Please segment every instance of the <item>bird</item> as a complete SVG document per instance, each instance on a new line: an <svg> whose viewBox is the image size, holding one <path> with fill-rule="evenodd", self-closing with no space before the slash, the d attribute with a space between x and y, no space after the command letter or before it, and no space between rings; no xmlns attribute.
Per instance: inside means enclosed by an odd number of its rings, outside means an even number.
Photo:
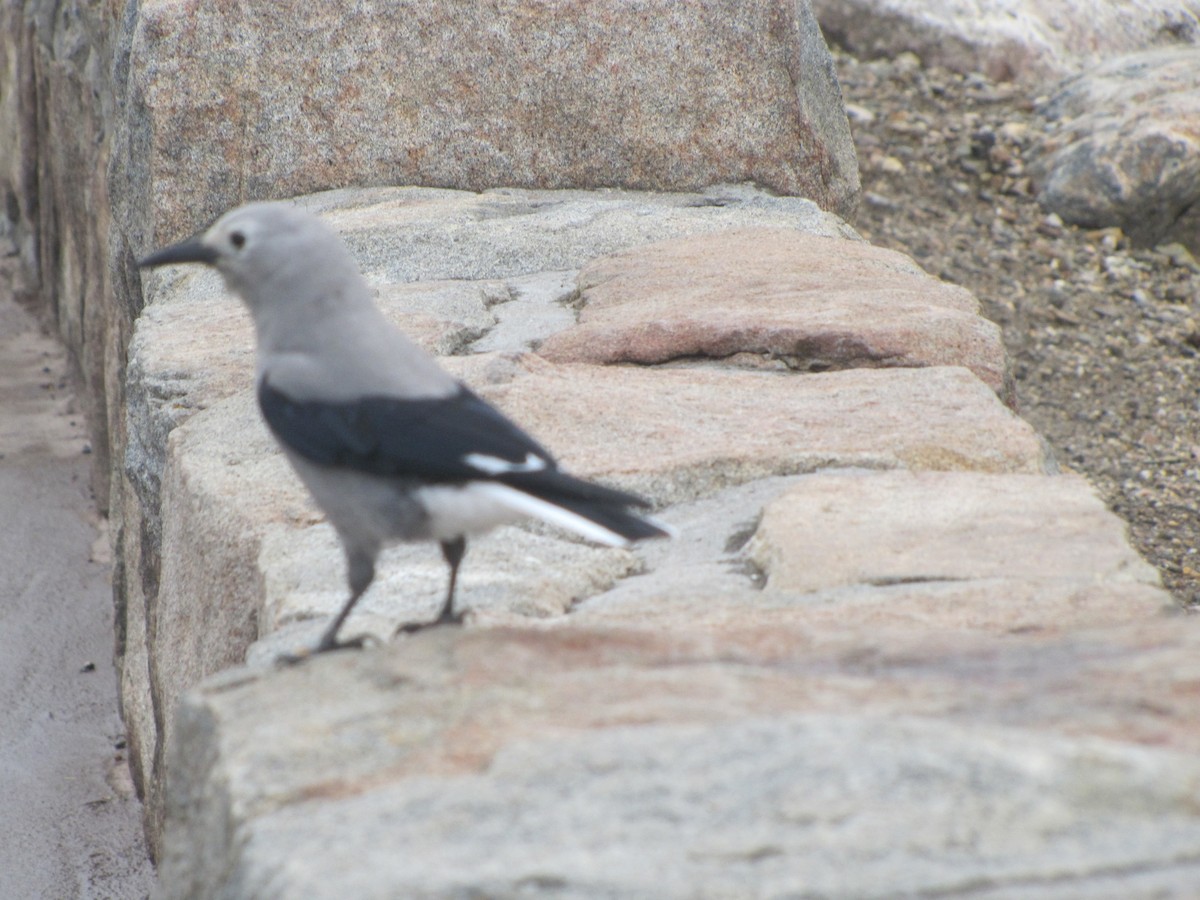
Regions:
<svg viewBox="0 0 1200 900"><path fill-rule="evenodd" d="M313 648L283 659L293 663L313 654L364 646L364 638L340 638L341 628L374 579L380 551L393 543L436 541L449 568L448 585L439 615L431 622L401 624L394 634L412 633L431 626L462 623L463 613L455 608L456 585L468 538L531 516L603 545L628 546L641 539L670 537L675 530L643 513L651 504L640 496L573 476L559 467L553 455L501 412L454 377L383 315L346 243L322 218L288 202L255 202L233 209L191 238L149 254L137 263L142 268L191 263L213 267L249 310L256 334L256 393L262 417L295 472L335 530L344 550L349 596Z"/></svg>

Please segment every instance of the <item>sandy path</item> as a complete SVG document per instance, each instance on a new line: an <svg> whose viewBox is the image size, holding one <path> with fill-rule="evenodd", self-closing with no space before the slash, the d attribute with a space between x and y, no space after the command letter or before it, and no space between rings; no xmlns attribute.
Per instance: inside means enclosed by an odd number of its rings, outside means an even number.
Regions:
<svg viewBox="0 0 1200 900"><path fill-rule="evenodd" d="M141 830L140 812L125 762L113 664L112 606L106 540L99 533L88 485L86 429L66 383L64 353L59 345L40 334L31 318L7 299L0 299L0 898L140 898L148 896L154 881Z"/></svg>

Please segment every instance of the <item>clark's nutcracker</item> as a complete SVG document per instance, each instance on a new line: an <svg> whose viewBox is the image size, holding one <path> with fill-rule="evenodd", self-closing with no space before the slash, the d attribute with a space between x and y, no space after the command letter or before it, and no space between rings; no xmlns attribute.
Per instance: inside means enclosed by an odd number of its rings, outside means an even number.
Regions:
<svg viewBox="0 0 1200 900"><path fill-rule="evenodd" d="M233 210L195 238L166 248L139 261L143 267L200 262L215 267L252 313L257 337L257 393L262 415L298 475L339 534L346 555L350 596L313 651L318 652L362 645L362 640L338 640L339 629L373 579L378 552L389 542L436 540L449 566L449 587L436 624L461 622L454 608L455 583L468 536L531 515L601 543L623 547L639 539L668 535L667 527L628 510L649 505L638 496L578 479L560 470L550 454L506 417L451 376L383 316L345 244L323 221L299 208L281 203L255 203ZM424 625L405 625L398 631L416 631Z"/></svg>

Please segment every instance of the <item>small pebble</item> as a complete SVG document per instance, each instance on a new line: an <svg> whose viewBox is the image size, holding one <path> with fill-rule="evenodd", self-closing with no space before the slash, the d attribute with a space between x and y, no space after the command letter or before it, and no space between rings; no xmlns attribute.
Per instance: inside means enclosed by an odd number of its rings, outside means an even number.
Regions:
<svg viewBox="0 0 1200 900"><path fill-rule="evenodd" d="M889 198L876 192L869 191L864 193L863 198L866 204L877 209L890 210L896 208L897 204Z"/></svg>
<svg viewBox="0 0 1200 900"><path fill-rule="evenodd" d="M1200 265L1188 248L1177 242L1173 242L1156 248L1158 252L1166 256L1174 266L1189 269L1196 272L1200 272Z"/></svg>
<svg viewBox="0 0 1200 900"><path fill-rule="evenodd" d="M1038 231L1048 236L1056 237L1062 234L1064 225L1063 221L1059 215L1055 213L1051 213L1043 218L1037 227Z"/></svg>
<svg viewBox="0 0 1200 900"><path fill-rule="evenodd" d="M1100 243L1103 248L1110 251L1116 249L1119 244L1124 240L1124 231L1119 227L1114 226L1107 228L1090 230L1086 234L1089 239Z"/></svg>
<svg viewBox="0 0 1200 900"><path fill-rule="evenodd" d="M1022 122L1007 122L998 129L998 133L1003 137L1012 142L1017 143L1022 143L1029 138L1030 126Z"/></svg>
<svg viewBox="0 0 1200 900"><path fill-rule="evenodd" d="M866 107L855 104L846 104L845 109L848 119L852 122L867 125L871 124L875 121L876 117L874 113Z"/></svg>

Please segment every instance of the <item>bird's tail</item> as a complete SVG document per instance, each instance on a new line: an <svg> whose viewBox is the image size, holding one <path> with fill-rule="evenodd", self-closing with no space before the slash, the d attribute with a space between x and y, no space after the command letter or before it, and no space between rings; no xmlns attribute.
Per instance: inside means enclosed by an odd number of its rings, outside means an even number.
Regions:
<svg viewBox="0 0 1200 900"><path fill-rule="evenodd" d="M556 498L553 505L569 514L583 519L614 537L608 541L620 545L626 545L642 539L665 537L673 537L675 533L671 527L648 516L637 514L618 506L606 506L594 502L563 498Z"/></svg>
<svg viewBox="0 0 1200 900"><path fill-rule="evenodd" d="M566 529L588 539L612 546L625 546L642 539L675 536L675 530L651 517L629 511L630 506L647 507L650 503L638 496L582 480L555 470L550 473L540 472L535 484L518 486L500 481L491 482L487 487L496 497L516 511Z"/></svg>

